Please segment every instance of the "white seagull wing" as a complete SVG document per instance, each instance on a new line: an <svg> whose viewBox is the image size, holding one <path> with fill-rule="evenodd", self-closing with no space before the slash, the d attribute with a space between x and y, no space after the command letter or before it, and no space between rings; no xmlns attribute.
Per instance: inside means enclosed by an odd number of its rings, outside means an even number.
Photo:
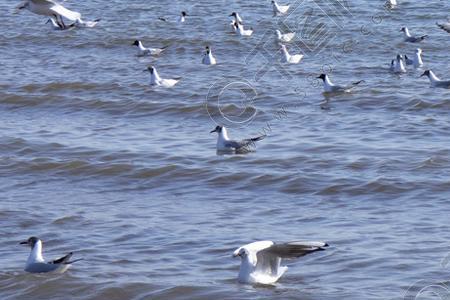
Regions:
<svg viewBox="0 0 450 300"><path fill-rule="evenodd" d="M55 4L49 9L52 11L56 14L61 16L67 19L72 21L76 21L81 18L81 14L77 12L73 11L70 10L66 8L59 4Z"/></svg>

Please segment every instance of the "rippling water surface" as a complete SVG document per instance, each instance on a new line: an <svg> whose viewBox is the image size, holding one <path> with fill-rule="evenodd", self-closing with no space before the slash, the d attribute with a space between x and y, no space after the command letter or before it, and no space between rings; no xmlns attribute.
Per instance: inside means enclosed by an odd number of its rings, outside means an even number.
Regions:
<svg viewBox="0 0 450 300"><path fill-rule="evenodd" d="M95 29L55 32L44 24L46 19L25 11L12 15L16 1L2 1L0 97L0 266L0 299L403 299L408 288L425 289L422 300L433 296L428 285L435 284L441 293L450 284L449 175L450 163L449 136L450 90L430 88L420 69L398 77L388 72L389 62L398 52L412 55L417 45L403 44L400 28L405 25L418 34L429 34L429 39L421 44L427 69L432 68L438 76L450 77L449 60L450 35L436 27L435 22L445 20L450 7L449 1L399 1L399 7L391 11L383 9L383 1L349 0L350 13L322 12L313 1L291 2L299 7L287 19L273 18L270 1L102 1L65 2L68 7L79 11L88 18L103 18ZM288 263L289 272L273 287L238 285L236 279L239 262L231 258L232 251L241 244L262 239L285 241L300 239L326 240L332 245L328 250ZM219 104L210 101L208 105L238 119L229 129L231 135L240 139L266 131L268 137L258 144L257 151L244 155L216 155L214 135L208 133L215 126L204 106L213 82L247 82L254 103L244 102L231 90ZM44 239L48 259L72 250L85 259L65 274L57 276L30 275L22 272L28 251L17 243L33 234ZM304 33L301 37L311 43L301 64L277 68L277 44L272 30L288 26ZM313 78L325 70L338 83L366 80L354 93L324 98L321 84ZM154 89L149 86L149 74L142 71L153 63L163 77L182 76L181 82L173 89ZM238 11L255 31L251 38L242 38L230 33L228 13ZM147 46L170 46L162 56L138 58L131 43L139 37ZM330 34L322 45L306 34L312 30L304 25L304 17L313 9L308 24L324 23ZM219 64L212 67L200 65L204 45L211 44ZM183 26L157 21L160 15L174 18L183 9L191 15ZM256 108L256 116L250 120L242 112L246 105Z"/></svg>

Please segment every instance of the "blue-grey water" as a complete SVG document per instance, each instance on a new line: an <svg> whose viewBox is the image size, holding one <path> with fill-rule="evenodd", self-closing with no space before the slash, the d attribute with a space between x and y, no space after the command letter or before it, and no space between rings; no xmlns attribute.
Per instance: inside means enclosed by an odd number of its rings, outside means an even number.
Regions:
<svg viewBox="0 0 450 300"><path fill-rule="evenodd" d="M65 1L67 7L81 12L86 19L103 18L96 28L53 32L44 18L24 11L14 15L15 1L1 1L0 51L1 55L0 88L0 299L405 299L443 299L449 296L450 276L450 232L449 224L450 192L450 90L430 88L427 77L419 77L427 67L443 78L450 78L450 35L437 27L434 22L445 21L450 8L449 1L401 1L395 10L383 9L383 1L348 0L346 9L324 6L331 1L290 1L297 8L287 17L273 17L270 1L140 1ZM241 244L264 239L277 241L304 240L325 240L332 246L327 250L287 263L289 270L274 287L248 286L236 283L239 261L231 257L232 251ZM75 258L84 258L63 275L28 275L23 269L29 250L17 244L32 235L43 238L47 259L75 250ZM227 122L216 110L233 122L227 123L231 137L241 138L266 133L268 138L258 143L256 151L243 155L218 155L215 149L216 135L208 133L220 122ZM430 35L420 46L424 53L425 67L400 76L389 73L389 62L398 53L412 56L417 45L402 43L401 26L408 26L413 33ZM297 43L287 46L293 52L302 52L306 55L299 65L281 65L279 49L273 31L278 28L297 31ZM325 97L316 76L327 71L335 82L343 84L362 79L366 81L351 93ZM149 74L142 71L149 65L155 65L163 78L182 76L180 83L171 89L149 87ZM243 38L231 33L229 15L233 10L242 14L245 24L255 30L253 37ZM152 47L170 46L160 57L136 57L135 38ZM200 64L205 45L210 44L219 64L211 67ZM174 19L182 9L190 14L185 24L158 22L160 16ZM222 93L219 103L214 95Z"/></svg>

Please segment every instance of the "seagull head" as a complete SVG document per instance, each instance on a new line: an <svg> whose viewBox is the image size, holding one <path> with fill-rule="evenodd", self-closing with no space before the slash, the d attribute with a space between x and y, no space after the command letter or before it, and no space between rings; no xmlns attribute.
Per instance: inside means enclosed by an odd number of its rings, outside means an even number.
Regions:
<svg viewBox="0 0 450 300"><path fill-rule="evenodd" d="M396 58L398 62L399 61L403 60L403 59L402 55L398 54L397 54Z"/></svg>
<svg viewBox="0 0 450 300"><path fill-rule="evenodd" d="M229 16L236 17L237 13L236 12L232 12Z"/></svg>
<svg viewBox="0 0 450 300"><path fill-rule="evenodd" d="M155 70L156 69L152 66L148 66L147 71L148 71L152 74L154 74Z"/></svg>
<svg viewBox="0 0 450 300"><path fill-rule="evenodd" d="M135 40L132 45L139 46L139 42L141 42L139 40Z"/></svg>
<svg viewBox="0 0 450 300"><path fill-rule="evenodd" d="M403 32L404 32L408 29L406 27L402 27L400 31Z"/></svg>
<svg viewBox="0 0 450 300"><path fill-rule="evenodd" d="M185 17L188 15L185 11L182 11L181 14L184 18Z"/></svg>
<svg viewBox="0 0 450 300"><path fill-rule="evenodd" d="M212 133L216 132L220 134L224 128L224 127L219 125L217 126L216 126L214 130L210 131L210 133Z"/></svg>
<svg viewBox="0 0 450 300"><path fill-rule="evenodd" d="M420 77L426 76L429 77L430 76L430 72L432 71L429 70L428 70L424 71L424 72Z"/></svg>
<svg viewBox="0 0 450 300"><path fill-rule="evenodd" d="M421 54L422 53L422 49L421 48L417 48L416 51L417 54Z"/></svg>
<svg viewBox="0 0 450 300"><path fill-rule="evenodd" d="M210 52L211 51L209 46L206 46L205 50L206 48L206 53L209 54Z"/></svg>
<svg viewBox="0 0 450 300"><path fill-rule="evenodd" d="M40 239L36 237L33 236L33 237L28 238L28 240L20 242L20 244L25 245L27 245L31 247L32 248L34 248L35 244L39 242L37 241L40 241Z"/></svg>
<svg viewBox="0 0 450 300"><path fill-rule="evenodd" d="M327 75L325 74L321 74L317 77L315 78L321 79L325 81Z"/></svg>
<svg viewBox="0 0 450 300"><path fill-rule="evenodd" d="M247 256L248 256L247 250L244 248L241 247L237 249L233 252L233 257L239 257L237 256L241 257L241 259L246 257Z"/></svg>

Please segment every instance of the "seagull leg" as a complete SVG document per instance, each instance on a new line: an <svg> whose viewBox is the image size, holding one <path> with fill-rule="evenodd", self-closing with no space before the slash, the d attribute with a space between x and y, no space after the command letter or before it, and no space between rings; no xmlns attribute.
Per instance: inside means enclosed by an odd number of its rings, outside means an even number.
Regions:
<svg viewBox="0 0 450 300"><path fill-rule="evenodd" d="M57 24L61 30L64 29L58 19L58 16L55 14L53 15Z"/></svg>
<svg viewBox="0 0 450 300"><path fill-rule="evenodd" d="M60 23L62 25L62 29L65 29L66 27L66 25L64 23L61 15L59 15Z"/></svg>

